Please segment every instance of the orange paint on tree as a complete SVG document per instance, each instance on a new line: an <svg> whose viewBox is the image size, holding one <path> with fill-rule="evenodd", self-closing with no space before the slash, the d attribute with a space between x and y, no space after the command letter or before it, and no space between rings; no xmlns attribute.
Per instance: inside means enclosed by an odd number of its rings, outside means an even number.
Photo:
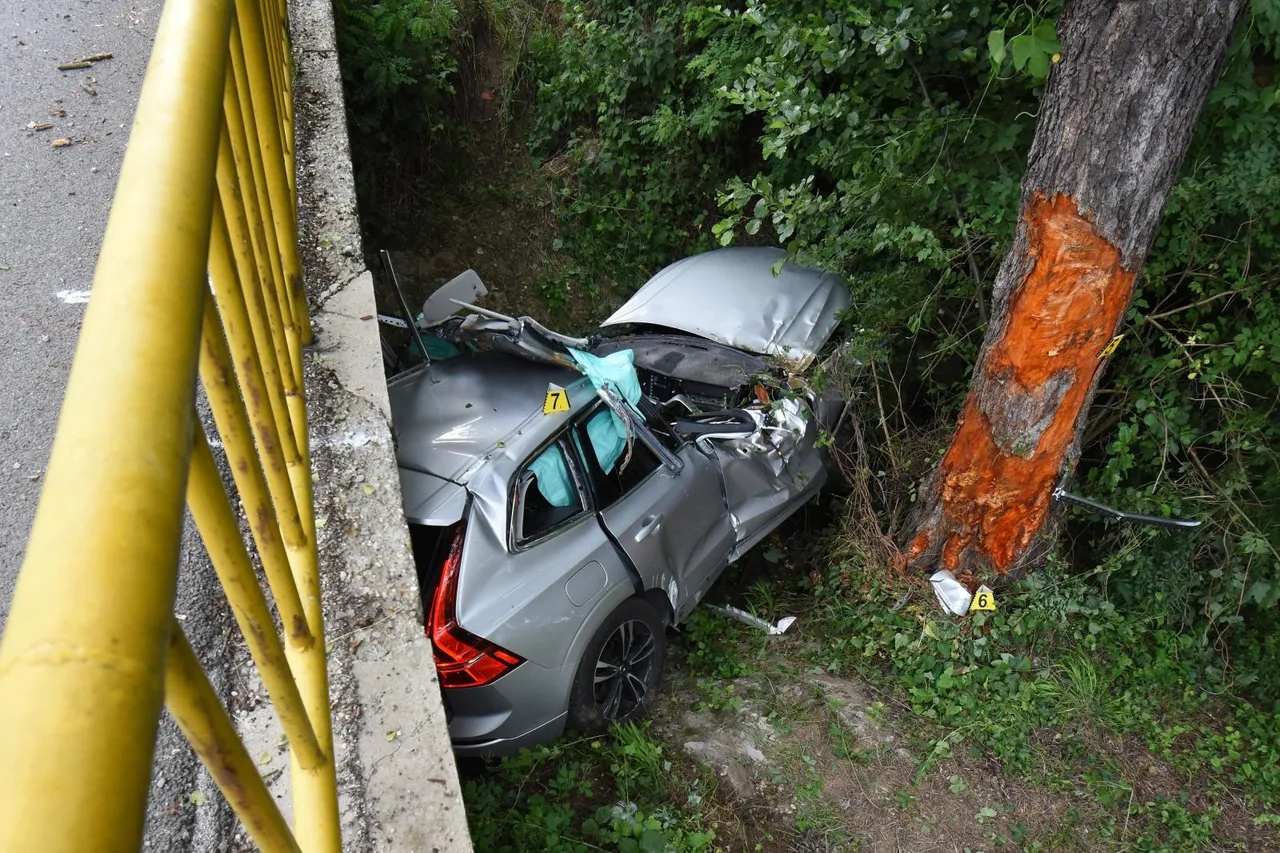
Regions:
<svg viewBox="0 0 1280 853"><path fill-rule="evenodd" d="M944 568L970 570L981 567L1007 572L1045 523L1052 496L1095 375L1103 363L1098 354L1116 331L1131 294L1135 276L1123 268L1119 250L1099 233L1069 197L1059 195L1050 200L1036 194L1025 212L1031 270L1013 297L1003 337L992 345L965 406L956 436L941 465L942 536L941 562ZM1043 411L1038 421L1047 425L1042 431L1024 424L1011 435L996 435L998 414L980 402L982 388L988 400L1017 403L1018 411ZM1050 395L1061 395L1055 407Z"/></svg>
<svg viewBox="0 0 1280 853"><path fill-rule="evenodd" d="M941 562L943 567L948 570L955 571L958 567L961 554L963 547L968 544L968 537L952 536L946 539L943 546L941 558Z"/></svg>
<svg viewBox="0 0 1280 853"><path fill-rule="evenodd" d="M927 550L931 538L928 531L921 531L915 536L910 544L906 557L907 561L913 561L920 557Z"/></svg>

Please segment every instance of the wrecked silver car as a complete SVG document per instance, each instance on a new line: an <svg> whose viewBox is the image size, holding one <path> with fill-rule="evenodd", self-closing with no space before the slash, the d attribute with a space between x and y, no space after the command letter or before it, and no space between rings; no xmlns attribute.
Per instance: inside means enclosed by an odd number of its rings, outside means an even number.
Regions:
<svg viewBox="0 0 1280 853"><path fill-rule="evenodd" d="M503 755L572 730L592 732L643 713L659 685L665 657L665 628L686 618L724 569L818 492L827 478L817 423L827 405L797 378L831 336L850 298L840 278L791 264L777 248L733 248L691 257L662 270L607 320L602 333L583 340L560 335L527 318L509 318L468 303L484 289L472 272L458 277L429 300L418 320L420 350L449 355L392 377L389 387L404 505L453 743L460 755Z"/></svg>

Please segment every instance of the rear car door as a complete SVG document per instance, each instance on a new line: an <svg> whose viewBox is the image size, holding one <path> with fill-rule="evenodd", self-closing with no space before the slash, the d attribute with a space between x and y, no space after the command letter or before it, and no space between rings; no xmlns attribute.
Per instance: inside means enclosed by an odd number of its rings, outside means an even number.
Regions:
<svg viewBox="0 0 1280 853"><path fill-rule="evenodd" d="M575 450L566 434L532 454L507 478L497 478L473 497L471 522L467 527L457 607L458 620L463 628L548 668L563 664L572 642L591 612L605 603L612 588L632 586L625 565L593 516L588 483L575 464Z"/></svg>
<svg viewBox="0 0 1280 853"><path fill-rule="evenodd" d="M613 414L605 407L597 407L575 426L575 439L592 483L601 523L635 565L646 588L660 588L667 593L679 621L696 605L726 564L734 539L715 461L689 443L679 446L674 440L637 423L634 428L647 431L643 439L660 442L683 462L678 472L666 467L639 436L620 447L611 442L607 425Z"/></svg>

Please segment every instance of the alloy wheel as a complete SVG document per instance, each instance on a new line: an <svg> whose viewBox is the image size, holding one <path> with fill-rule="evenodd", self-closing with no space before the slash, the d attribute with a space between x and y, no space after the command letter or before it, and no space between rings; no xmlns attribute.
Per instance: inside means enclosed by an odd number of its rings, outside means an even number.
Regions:
<svg viewBox="0 0 1280 853"><path fill-rule="evenodd" d="M649 625L639 620L627 620L618 625L602 648L595 665L594 684L595 701L603 716L610 721L625 719L644 704L653 681L656 642Z"/></svg>

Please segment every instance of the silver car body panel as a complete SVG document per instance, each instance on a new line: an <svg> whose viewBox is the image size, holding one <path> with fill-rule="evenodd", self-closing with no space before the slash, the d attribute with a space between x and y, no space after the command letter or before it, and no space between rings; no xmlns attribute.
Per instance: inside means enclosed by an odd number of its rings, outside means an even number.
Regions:
<svg viewBox="0 0 1280 853"><path fill-rule="evenodd" d="M610 586L621 585L630 594L634 589L625 566L602 531L595 516L587 511L547 540L555 542L550 551L536 546L512 553L495 533L506 530L508 513L505 493L501 503L476 497L464 544L457 602L457 622L463 628L547 669L564 666L575 638ZM580 570L592 563L602 566L608 582L594 598L575 606L566 593L566 585Z"/></svg>
<svg viewBox="0 0 1280 853"><path fill-rule="evenodd" d="M602 521L637 570L645 589L663 590L671 603L676 623L684 619L727 565L734 541L716 463L693 444L685 444L679 454L684 464L678 474L660 466L636 487L601 512Z"/></svg>
<svg viewBox="0 0 1280 853"><path fill-rule="evenodd" d="M812 418L804 419L800 403L785 400L788 405L777 407L772 413L780 424L776 426L765 426L749 438L710 442L719 461L736 542L731 558L736 559L757 543L825 484L827 473L820 449L816 447L818 427Z"/></svg>
<svg viewBox="0 0 1280 853"><path fill-rule="evenodd" d="M467 493L465 488L453 482L430 474L401 467L400 476L403 504L407 521L412 523L434 526L448 526L462 519L467 504Z"/></svg>
<svg viewBox="0 0 1280 853"><path fill-rule="evenodd" d="M850 307L851 299L846 283L839 276L786 261L786 251L769 247L737 247L709 252L684 259L661 270L601 325L640 324L675 329L760 354L778 356L802 368L812 361L837 327L840 313ZM773 267L781 262L781 268L775 277Z"/></svg>
<svg viewBox="0 0 1280 853"><path fill-rule="evenodd" d="M594 391L583 377L571 369L527 361L494 353L483 353L474 356L444 360L400 374L388 383L399 467L426 473L463 485L499 451L548 433L569 414L542 415L542 407L548 384L564 387L576 384L590 396Z"/></svg>

